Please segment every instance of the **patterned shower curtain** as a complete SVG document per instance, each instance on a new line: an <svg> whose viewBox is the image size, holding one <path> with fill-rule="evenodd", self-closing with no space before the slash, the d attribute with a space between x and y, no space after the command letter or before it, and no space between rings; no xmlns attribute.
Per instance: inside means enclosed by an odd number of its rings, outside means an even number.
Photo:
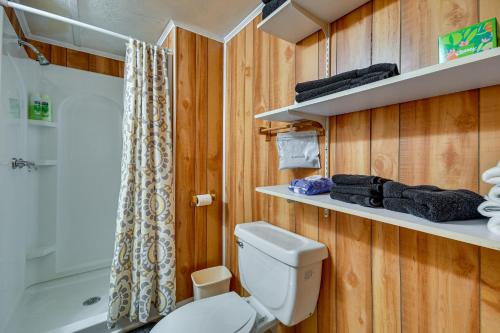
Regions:
<svg viewBox="0 0 500 333"><path fill-rule="evenodd" d="M127 317L132 321L147 322L151 310L155 307L159 314L165 315L174 309L175 303L175 265L173 168L172 115L170 107L167 58L167 50L135 40L129 40L126 53L123 128L123 151L121 171L121 184L118 207L114 255L111 269L108 320L108 326L112 327L120 318Z"/></svg>

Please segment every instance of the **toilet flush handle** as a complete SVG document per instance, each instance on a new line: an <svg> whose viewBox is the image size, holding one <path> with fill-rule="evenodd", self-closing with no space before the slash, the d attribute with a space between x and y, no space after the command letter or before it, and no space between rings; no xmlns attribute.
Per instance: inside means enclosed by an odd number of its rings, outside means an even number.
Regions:
<svg viewBox="0 0 500 333"><path fill-rule="evenodd" d="M236 239L236 243L240 248L244 248L244 246L243 242L240 241Z"/></svg>

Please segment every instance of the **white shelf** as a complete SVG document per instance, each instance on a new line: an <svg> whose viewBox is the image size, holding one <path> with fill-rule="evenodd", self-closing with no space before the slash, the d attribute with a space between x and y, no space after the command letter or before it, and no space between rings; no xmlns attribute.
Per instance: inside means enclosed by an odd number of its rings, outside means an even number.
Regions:
<svg viewBox="0 0 500 333"><path fill-rule="evenodd" d="M254 117L258 119L271 121L276 120L285 121L290 112L299 112L303 115L330 116L348 113L438 96L500 84L500 47L480 53L441 64L434 65L373 83L290 106L260 114Z"/></svg>
<svg viewBox="0 0 500 333"><path fill-rule="evenodd" d="M287 185L277 185L279 186L258 187L255 191L265 194L285 199L339 212L361 217L417 231L439 236L496 250L500 250L500 236L490 233L487 228L487 219L460 221L454 221L442 223L436 223L407 214L395 212L380 208L369 208L353 204L346 203L330 199L329 194L310 196L296 194L288 190Z"/></svg>
<svg viewBox="0 0 500 333"><path fill-rule="evenodd" d="M353 10L368 2L368 0L289 0L281 6L258 25L258 28L270 34L293 43L297 43L318 30L323 29L330 23L347 14Z"/></svg>
<svg viewBox="0 0 500 333"><path fill-rule="evenodd" d="M28 124L31 126L49 127L56 128L57 126L57 124L53 122L37 120L28 120Z"/></svg>

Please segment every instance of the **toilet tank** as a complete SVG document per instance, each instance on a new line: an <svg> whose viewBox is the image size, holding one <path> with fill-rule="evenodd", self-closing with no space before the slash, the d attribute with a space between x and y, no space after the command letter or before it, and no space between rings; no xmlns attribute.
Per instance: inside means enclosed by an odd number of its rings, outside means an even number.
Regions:
<svg viewBox="0 0 500 333"><path fill-rule="evenodd" d="M326 245L298 235L265 222L252 222L254 223L237 224L235 234L238 239L238 256L240 280L244 288L260 303L282 323L288 326L292 326L304 320L314 313L319 293L321 278L322 262L328 255Z"/></svg>

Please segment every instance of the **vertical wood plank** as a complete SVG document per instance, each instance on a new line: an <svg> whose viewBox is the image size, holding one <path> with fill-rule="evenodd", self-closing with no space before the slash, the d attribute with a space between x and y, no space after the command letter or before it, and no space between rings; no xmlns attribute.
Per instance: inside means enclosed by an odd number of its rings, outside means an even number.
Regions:
<svg viewBox="0 0 500 333"><path fill-rule="evenodd" d="M89 54L87 53L82 52L70 49L67 49L67 67L83 70L89 71Z"/></svg>
<svg viewBox="0 0 500 333"><path fill-rule="evenodd" d="M372 6L372 2L369 2L345 16L337 21L337 32L336 36L337 52L337 73L340 73L369 66L371 62Z"/></svg>
<svg viewBox="0 0 500 333"><path fill-rule="evenodd" d="M372 221L372 261L373 305L373 332L401 332L400 297L399 234L399 227ZM381 176L390 179L398 180L399 146L399 105L372 110L371 157L371 164L372 174Z"/></svg>
<svg viewBox="0 0 500 333"><path fill-rule="evenodd" d="M402 331L407 332L479 332L479 323L478 280L479 276L478 257L478 248L471 245L406 229L400 228L402 287Z"/></svg>
<svg viewBox="0 0 500 333"><path fill-rule="evenodd" d="M420 184L427 183L446 188L466 188L474 191L478 191L478 115L477 109L478 101L478 95L476 90L467 92L449 95L407 103L401 105L401 153L400 171L401 181L408 184Z"/></svg>
<svg viewBox="0 0 500 333"><path fill-rule="evenodd" d="M371 222L365 219L341 213L336 213L336 225L337 237L336 241L337 289L336 309L337 313L337 332L372 332L372 297L371 274ZM336 126L337 133L335 173L369 174L370 169L370 111L363 111L335 117L337 121Z"/></svg>
<svg viewBox="0 0 500 333"><path fill-rule="evenodd" d="M52 64L61 66L66 67L67 63L67 49L65 48L54 45L51 45L51 62Z"/></svg>
<svg viewBox="0 0 500 333"><path fill-rule="evenodd" d="M95 55L89 55L89 71L90 71L106 75L115 76L119 76L119 61Z"/></svg>
<svg viewBox="0 0 500 333"><path fill-rule="evenodd" d="M208 48L208 38L196 34L195 41L195 52L196 59L195 76L195 117L194 130L191 134L191 138L195 143L195 159L194 190L196 194L207 194L207 167L208 115ZM207 207L198 207L194 209L194 245L195 249L194 268L198 270L206 268L207 258Z"/></svg>
<svg viewBox="0 0 500 333"><path fill-rule="evenodd" d="M254 147L253 143L254 129L253 97L254 55L254 32L253 25L249 23L244 30L245 38L244 52L245 50L244 81L244 135L242 147L244 151L243 161L243 166L251 166L253 162ZM253 168L243 167L243 177L241 182L243 185L243 220L240 222L251 222L253 217L253 201L255 189L252 187L253 181Z"/></svg>
<svg viewBox="0 0 500 333"><path fill-rule="evenodd" d="M400 34L400 0L373 0L372 33L372 62L375 63L391 62L400 65L400 43L401 39Z"/></svg>
<svg viewBox="0 0 500 333"><path fill-rule="evenodd" d="M241 293L241 286L239 277L237 249L234 236L234 227L238 224L244 222L244 186L243 182L244 176L244 150L241 146L245 138L245 44L245 40L246 36L244 32L239 34L235 38L235 63L234 92L233 109L230 111L234 112L234 123L232 135L234 136L234 156L232 177L234 177L234 198L235 202L234 209L234 219L229 231L233 240L231 243L233 254L231 258L231 266L234 277L234 289Z"/></svg>
<svg viewBox="0 0 500 333"><path fill-rule="evenodd" d="M191 196L195 194L195 160L196 142L193 138L195 132L196 116L196 38L195 34L179 28L177 32L176 48L178 53L177 64L177 110L176 151L176 183L183 186L176 186L176 238L177 268L176 279L178 300L189 298L192 294L192 287L189 274L194 270L195 252L195 233L194 210L191 206Z"/></svg>
<svg viewBox="0 0 500 333"><path fill-rule="evenodd" d="M481 276L480 280L481 307L480 328L482 333L492 333L497 332L500 325L500 252L484 248L480 248L481 264Z"/></svg>
<svg viewBox="0 0 500 333"><path fill-rule="evenodd" d="M254 44L253 48L254 52L253 104L254 114L262 113L269 110L269 80L270 75L269 60L269 35L256 28L261 21L260 17L253 21L254 39ZM269 167L268 162L269 154L269 150L274 148L265 140L265 136L257 134L259 127L264 127L269 123L264 121L255 119L253 122L254 126L254 143L253 176L253 187L269 185L268 173ZM253 216L253 220L269 220L269 215L268 196L253 191L254 195Z"/></svg>
<svg viewBox="0 0 500 333"><path fill-rule="evenodd" d="M207 265L210 267L222 264L222 176L222 141L223 129L222 125L223 85L223 46L221 43L208 39L208 78L207 82L208 90L208 111L207 132L208 136L207 145L207 186L208 192L216 194L216 199L213 205L207 207Z"/></svg>
<svg viewBox="0 0 500 333"><path fill-rule="evenodd" d="M295 69L295 45L274 37L270 37L270 108L273 109L285 106L293 103L294 99ZM294 206L278 198L269 198L269 218L270 222L288 230L295 231L295 227ZM289 182L293 177L293 171L280 171L278 165L278 159L275 147L275 140L273 140L269 152L269 180L271 184L283 184Z"/></svg>
<svg viewBox="0 0 500 333"><path fill-rule="evenodd" d="M402 72L408 72L420 68L438 63L438 53L437 42L439 36L467 26L476 23L478 17L477 4L477 0L409 0L401 2L401 10L402 14L401 21L402 28L401 33L401 64Z"/></svg>

